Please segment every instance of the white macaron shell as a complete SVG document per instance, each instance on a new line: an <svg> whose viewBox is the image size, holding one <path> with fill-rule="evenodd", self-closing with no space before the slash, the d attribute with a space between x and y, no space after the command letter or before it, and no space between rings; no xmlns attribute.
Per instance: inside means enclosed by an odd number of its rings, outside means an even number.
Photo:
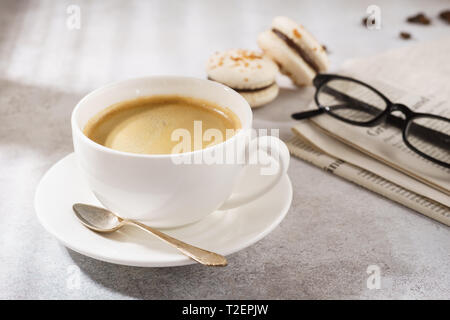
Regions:
<svg viewBox="0 0 450 320"><path fill-rule="evenodd" d="M273 84L279 67L270 59L262 55L262 53L246 50L238 49L235 49L212 55L208 60L206 69L209 78L222 83L234 89L258 89Z"/></svg>
<svg viewBox="0 0 450 320"><path fill-rule="evenodd" d="M238 92L244 97L252 108L255 108L260 107L274 100L277 96L279 92L279 88L277 84L273 83L272 85L266 88L261 90L251 91Z"/></svg>
<svg viewBox="0 0 450 320"><path fill-rule="evenodd" d="M259 35L257 41L259 46L264 52L275 60L279 65L281 72L291 78L293 82L299 86L311 85L312 81L316 74L314 70L292 49L281 39L271 31L267 30Z"/></svg>
<svg viewBox="0 0 450 320"><path fill-rule="evenodd" d="M315 39L313 35L308 32L304 27L298 24L294 21L286 17L279 16L274 18L272 24L272 28L276 29L281 32L290 39L306 53L311 60L313 60L318 67L320 72L326 72L328 68L329 64L328 57L322 45Z"/></svg>

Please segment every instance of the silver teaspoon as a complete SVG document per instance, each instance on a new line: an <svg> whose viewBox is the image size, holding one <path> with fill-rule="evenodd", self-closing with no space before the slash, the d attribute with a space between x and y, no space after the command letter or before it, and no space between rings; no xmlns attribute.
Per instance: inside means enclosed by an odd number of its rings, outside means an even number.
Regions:
<svg viewBox="0 0 450 320"><path fill-rule="evenodd" d="M146 225L134 220L120 218L110 211L103 208L85 204L77 203L73 205L73 209L76 215L82 224L88 228L95 231L106 233L115 231L127 224L136 226L146 231L151 233L160 239L181 251L185 255L204 265L213 266L227 266L227 261L225 257L216 253L205 250L180 241Z"/></svg>

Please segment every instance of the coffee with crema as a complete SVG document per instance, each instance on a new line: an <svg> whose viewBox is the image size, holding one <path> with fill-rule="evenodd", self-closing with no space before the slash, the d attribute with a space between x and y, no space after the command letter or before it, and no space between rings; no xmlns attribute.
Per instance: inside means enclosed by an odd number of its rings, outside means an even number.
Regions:
<svg viewBox="0 0 450 320"><path fill-rule="evenodd" d="M231 110L217 105L208 101L187 97L172 95L162 96L141 97L137 99L121 102L108 107L90 119L84 128L84 134L92 140L106 147L120 151L143 154L168 154L192 151L205 148L223 141L231 137L241 126L239 119ZM208 132L209 129L214 130L212 135L208 135L208 139L203 139L203 133ZM183 148L179 148L182 139L186 139L188 134L190 141L184 141ZM218 138L219 132L223 139Z"/></svg>

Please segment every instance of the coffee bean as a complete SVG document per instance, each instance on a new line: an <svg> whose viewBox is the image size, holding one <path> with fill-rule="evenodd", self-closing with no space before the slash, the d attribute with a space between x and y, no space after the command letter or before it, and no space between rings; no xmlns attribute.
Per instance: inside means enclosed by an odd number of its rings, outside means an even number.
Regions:
<svg viewBox="0 0 450 320"><path fill-rule="evenodd" d="M450 24L450 10L445 10L443 11L439 14L439 17L446 22L448 23L446 24Z"/></svg>
<svg viewBox="0 0 450 320"><path fill-rule="evenodd" d="M404 39L406 40L411 39L411 34L407 32L400 32L400 38Z"/></svg>
<svg viewBox="0 0 450 320"><path fill-rule="evenodd" d="M412 23L418 24L427 25L431 24L431 20L427 17L426 17L424 13L418 13L417 15L413 16L407 18L407 22Z"/></svg>

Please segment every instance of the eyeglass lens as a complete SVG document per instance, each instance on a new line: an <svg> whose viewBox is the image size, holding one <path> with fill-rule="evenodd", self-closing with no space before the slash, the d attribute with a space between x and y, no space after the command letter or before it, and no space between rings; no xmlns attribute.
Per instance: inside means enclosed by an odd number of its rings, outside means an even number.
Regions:
<svg viewBox="0 0 450 320"><path fill-rule="evenodd" d="M364 123L372 120L381 114L386 109L387 105L384 99L381 98L377 93L365 86L353 81L337 79L333 79L320 87L317 96L319 104L323 107L328 108L329 112L336 115L341 118L357 122Z"/></svg>
<svg viewBox="0 0 450 320"><path fill-rule="evenodd" d="M429 116L423 116L412 119L406 130L406 140L415 148L419 151L437 160L450 164L450 120L445 120Z"/></svg>

